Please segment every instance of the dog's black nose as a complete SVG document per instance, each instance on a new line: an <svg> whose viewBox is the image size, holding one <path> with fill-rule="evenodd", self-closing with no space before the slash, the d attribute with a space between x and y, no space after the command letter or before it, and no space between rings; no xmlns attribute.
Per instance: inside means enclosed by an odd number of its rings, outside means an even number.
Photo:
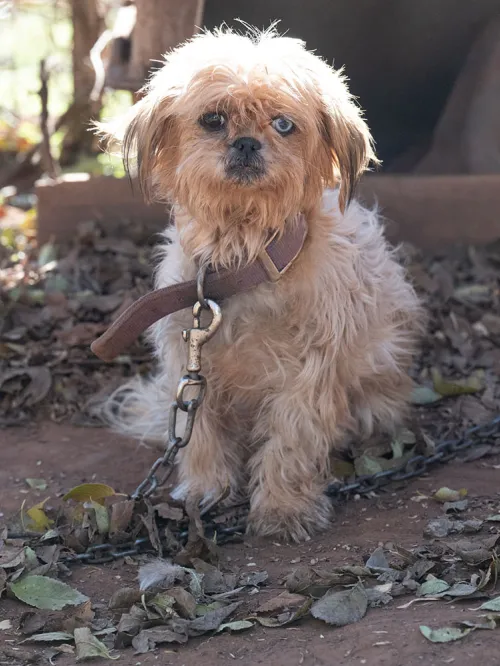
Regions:
<svg viewBox="0 0 500 666"><path fill-rule="evenodd" d="M257 139L250 137L241 137L236 139L232 145L235 149L246 156L249 156L253 153L261 149L262 145Z"/></svg>

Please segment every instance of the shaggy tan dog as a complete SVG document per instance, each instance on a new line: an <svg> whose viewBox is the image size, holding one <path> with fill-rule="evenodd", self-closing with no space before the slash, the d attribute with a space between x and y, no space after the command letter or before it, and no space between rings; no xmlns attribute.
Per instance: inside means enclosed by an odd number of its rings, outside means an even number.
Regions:
<svg viewBox="0 0 500 666"><path fill-rule="evenodd" d="M272 232L281 230L304 213L309 235L300 256L279 282L265 284L224 301L222 327L202 351L209 392L198 414L191 443L180 452L178 497L198 497L207 503L229 486L233 497L250 496L249 530L264 535L280 534L298 540L329 525L330 505L322 490L329 474L329 454L354 437L363 442L379 431L392 431L401 421L411 384L407 373L422 315L417 299L384 239L377 214L350 200L357 179L374 157L369 130L348 91L344 77L306 49L301 41L280 37L272 30L244 36L225 31L199 35L168 55L128 117L104 128L108 137L121 139L125 160L137 160L137 174L149 200L174 202L175 224L156 274L157 288L195 277L200 264L231 268L256 259ZM125 433L149 440L164 441L170 406L186 354L180 331L193 323L190 311L182 311L156 323L152 336L160 368L152 380L139 380L119 391L108 408L115 426Z"/></svg>

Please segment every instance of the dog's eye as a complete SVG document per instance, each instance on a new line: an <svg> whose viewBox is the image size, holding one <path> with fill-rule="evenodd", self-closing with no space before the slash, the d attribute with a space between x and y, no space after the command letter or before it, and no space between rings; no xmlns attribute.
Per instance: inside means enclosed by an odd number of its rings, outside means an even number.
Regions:
<svg viewBox="0 0 500 666"><path fill-rule="evenodd" d="M295 124L288 118L284 116L279 116L274 118L271 124L276 131L283 136L290 134L295 128Z"/></svg>
<svg viewBox="0 0 500 666"><path fill-rule="evenodd" d="M220 131L224 127L226 123L226 119L224 115L219 113L213 112L203 114L199 120L200 125L207 130L212 131Z"/></svg>

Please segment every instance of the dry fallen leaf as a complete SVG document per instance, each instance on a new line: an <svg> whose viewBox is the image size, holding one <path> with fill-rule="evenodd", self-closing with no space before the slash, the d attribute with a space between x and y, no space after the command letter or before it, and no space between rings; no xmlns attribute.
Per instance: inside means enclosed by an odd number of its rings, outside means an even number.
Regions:
<svg viewBox="0 0 500 666"><path fill-rule="evenodd" d="M119 658L119 656L111 656L107 647L92 634L89 628L85 627L74 629L74 636L76 651L76 661L83 661L96 658L97 657L114 660Z"/></svg>
<svg viewBox="0 0 500 666"><path fill-rule="evenodd" d="M257 608L257 613L271 613L279 611L288 610L288 609L303 605L307 598L302 595L292 593L285 591L279 595L270 599Z"/></svg>
<svg viewBox="0 0 500 666"><path fill-rule="evenodd" d="M129 610L133 604L139 602L142 596L142 592L135 588L120 588L114 592L109 601L108 606L110 610L124 609Z"/></svg>
<svg viewBox="0 0 500 666"><path fill-rule="evenodd" d="M464 527L463 523L457 521L453 521L447 518L438 518L429 521L424 530L424 535L435 538L442 538L452 534L460 533L464 531Z"/></svg>
<svg viewBox="0 0 500 666"><path fill-rule="evenodd" d="M49 367L31 366L23 368L13 368L0 374L0 390L8 391L8 383L14 380L23 380L28 379L28 383L18 392L14 402L16 407L26 406L29 407L41 402L46 397L50 390L52 383L52 379Z"/></svg>
<svg viewBox="0 0 500 666"><path fill-rule="evenodd" d="M463 638L474 630L471 628L466 628L462 629L455 627L445 627L437 629L433 629L422 624L419 628L423 636L428 640L435 643L445 643L455 641Z"/></svg>
<svg viewBox="0 0 500 666"><path fill-rule="evenodd" d="M190 621L186 621L186 624L188 635L193 637L200 636L210 631L214 631L229 617L240 607L242 602L235 602L230 604L206 613L202 616Z"/></svg>
<svg viewBox="0 0 500 666"><path fill-rule="evenodd" d="M301 619L309 613L313 600L311 599L306 599L303 603L295 608L295 610L291 610L283 611L276 616L258 615L247 618L249 620L256 620L260 625L271 628L285 626L293 623Z"/></svg>
<svg viewBox="0 0 500 666"><path fill-rule="evenodd" d="M151 628L142 630L138 635L133 638L132 644L137 654L143 654L155 648L157 644L172 643L182 644L187 642L188 638L187 634L179 633L176 632L171 629L162 626L162 627Z"/></svg>
<svg viewBox="0 0 500 666"><path fill-rule="evenodd" d="M366 592L362 585L358 584L350 589L338 592L331 590L318 600L311 607L311 615L316 618L324 621L329 624L336 626L344 626L359 621L366 613L368 605L368 600Z"/></svg>

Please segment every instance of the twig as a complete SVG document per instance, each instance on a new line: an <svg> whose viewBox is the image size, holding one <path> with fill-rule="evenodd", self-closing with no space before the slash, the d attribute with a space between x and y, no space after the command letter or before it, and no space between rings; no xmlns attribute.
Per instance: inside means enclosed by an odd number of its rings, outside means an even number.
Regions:
<svg viewBox="0 0 500 666"><path fill-rule="evenodd" d="M114 37L112 30L105 30L98 39L90 51L90 60L95 72L95 82L89 98L94 102L99 100L103 91L105 82L105 67L102 58L102 53L106 47L112 40Z"/></svg>
<svg viewBox="0 0 500 666"><path fill-rule="evenodd" d="M31 163L34 157L38 154L42 147L42 142L41 142L34 145L9 169L4 173L0 172L0 189L7 185L11 184L13 180L15 180L25 167ZM73 113L76 106L74 100L66 111L65 111L55 123L54 132L59 131L66 123Z"/></svg>
<svg viewBox="0 0 500 666"><path fill-rule="evenodd" d="M47 70L45 58L40 61L40 73L41 87L39 92L41 104L40 126L42 135L42 139L40 147L42 164L50 178L55 179L60 175L60 171L52 155L50 145L50 136L48 128L48 121L49 117L48 108L48 86L49 74Z"/></svg>

